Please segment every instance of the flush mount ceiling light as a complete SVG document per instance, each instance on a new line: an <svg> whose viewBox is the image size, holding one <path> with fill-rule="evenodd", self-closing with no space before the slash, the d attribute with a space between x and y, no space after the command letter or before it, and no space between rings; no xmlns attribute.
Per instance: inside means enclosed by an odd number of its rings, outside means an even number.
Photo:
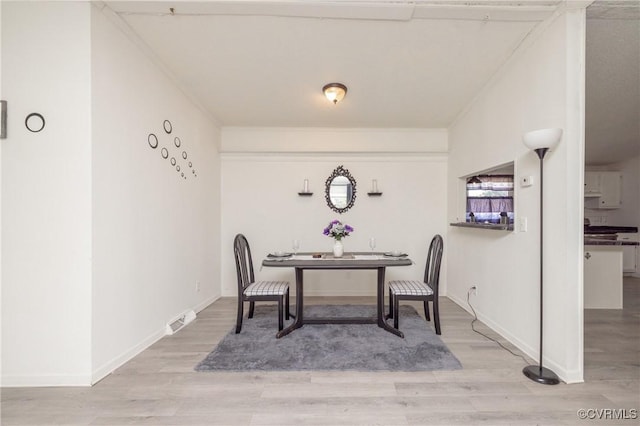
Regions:
<svg viewBox="0 0 640 426"><path fill-rule="evenodd" d="M323 92L327 99L335 104L342 100L345 96L347 91L347 87L340 83L329 83L322 88Z"/></svg>

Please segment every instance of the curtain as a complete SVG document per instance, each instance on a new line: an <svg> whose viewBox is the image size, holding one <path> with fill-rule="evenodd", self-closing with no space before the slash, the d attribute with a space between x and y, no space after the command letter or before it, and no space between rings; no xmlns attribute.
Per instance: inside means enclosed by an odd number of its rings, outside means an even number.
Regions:
<svg viewBox="0 0 640 426"><path fill-rule="evenodd" d="M514 211L513 204L513 192L514 180L512 175L480 175L470 179L467 184L467 212L482 213L495 213L506 212L511 213Z"/></svg>

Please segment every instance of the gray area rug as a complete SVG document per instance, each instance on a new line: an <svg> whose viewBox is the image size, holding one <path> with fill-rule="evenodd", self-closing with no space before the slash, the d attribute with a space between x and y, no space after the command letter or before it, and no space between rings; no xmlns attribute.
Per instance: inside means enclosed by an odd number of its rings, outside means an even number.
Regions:
<svg viewBox="0 0 640 426"><path fill-rule="evenodd" d="M384 371L425 371L462 369L461 364L413 307L401 305L400 329L405 335L404 339L391 334L374 324L336 325L305 325L279 340L274 337L277 331L277 306L256 303L254 318L244 319L241 334L235 334L235 326L205 359L195 367L195 371L249 371L254 370L269 371L329 370ZM375 317L377 307L367 305L305 305L305 318L318 317ZM292 322L287 320L285 327Z"/></svg>

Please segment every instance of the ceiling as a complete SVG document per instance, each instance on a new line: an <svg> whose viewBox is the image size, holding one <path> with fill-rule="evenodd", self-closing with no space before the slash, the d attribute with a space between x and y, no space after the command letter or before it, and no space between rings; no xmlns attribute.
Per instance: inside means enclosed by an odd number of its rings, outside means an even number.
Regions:
<svg viewBox="0 0 640 426"><path fill-rule="evenodd" d="M235 0L195 2L179 1L106 1L106 5L124 21L125 25L175 78L179 85L209 112L221 126L415 128L447 128L534 28L565 4L561 0L477 1L441 0L256 0ZM593 119L603 111L611 113L611 104L588 96L587 141L602 141L588 125L610 121ZM338 81L349 87L346 99L337 105L330 104L320 92L324 84ZM611 8L597 6L599 21L610 20ZM613 10L622 11L630 2L603 2L620 4ZM608 33L602 25L596 38L606 37ZM634 68L632 55L625 68ZM630 141L628 129L620 139ZM624 106L638 106L631 99ZM593 74L591 82L601 78Z"/></svg>

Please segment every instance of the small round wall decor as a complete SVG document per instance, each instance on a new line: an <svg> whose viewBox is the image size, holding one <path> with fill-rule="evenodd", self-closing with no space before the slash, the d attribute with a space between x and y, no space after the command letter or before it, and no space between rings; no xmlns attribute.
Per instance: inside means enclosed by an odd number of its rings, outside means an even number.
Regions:
<svg viewBox="0 0 640 426"><path fill-rule="evenodd" d="M156 149L158 146L158 140L155 134L151 133L148 137L148 142L151 148Z"/></svg>
<svg viewBox="0 0 640 426"><path fill-rule="evenodd" d="M172 125L170 121L168 120L164 120L163 126L166 133L169 134L172 132Z"/></svg>
<svg viewBox="0 0 640 426"><path fill-rule="evenodd" d="M173 133L173 127L172 123L168 118L162 121L162 131L157 128L153 129L148 133L147 140L148 144L153 150L158 149L162 158L166 160L177 173L178 177L184 180L197 177L197 174L192 163L193 157L187 152L188 146L184 146L179 134L179 129L176 129L176 133ZM30 130L39 132L44 125L44 120L42 117L42 123L39 129L34 124ZM36 113L29 115L37 118L42 116L40 114ZM188 170L192 170L192 175L188 177ZM27 123L28 128L32 123ZM188 139L185 143L189 144Z"/></svg>
<svg viewBox="0 0 640 426"><path fill-rule="evenodd" d="M25 125L28 130L35 133L40 132L45 126L45 121L44 117L40 114L35 112L29 114L25 119Z"/></svg>

